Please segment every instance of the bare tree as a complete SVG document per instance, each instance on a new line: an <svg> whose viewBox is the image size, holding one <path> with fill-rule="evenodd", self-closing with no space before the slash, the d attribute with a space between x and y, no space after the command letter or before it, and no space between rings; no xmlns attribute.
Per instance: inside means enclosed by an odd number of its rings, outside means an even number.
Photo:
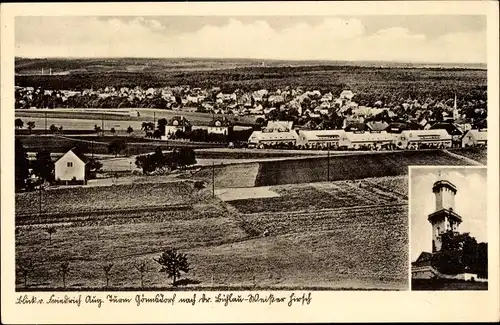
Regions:
<svg viewBox="0 0 500 325"><path fill-rule="evenodd" d="M53 226L46 228L46 231L49 235L49 245L51 245L51 238L54 233L56 233L57 229Z"/></svg>
<svg viewBox="0 0 500 325"><path fill-rule="evenodd" d="M140 275L141 288L145 287L144 286L144 274L150 271L147 264L148 263L144 260L139 263L135 263L134 267Z"/></svg>
<svg viewBox="0 0 500 325"><path fill-rule="evenodd" d="M108 263L110 264L103 265L102 267L105 274L106 282L106 288L109 287L109 282L112 266L113 268L113 263Z"/></svg>
<svg viewBox="0 0 500 325"><path fill-rule="evenodd" d="M29 275L31 274L34 269L34 265L32 260L30 259L27 260L19 263L18 264L18 269L22 276L24 281L24 287L27 287L27 283Z"/></svg>
<svg viewBox="0 0 500 325"><path fill-rule="evenodd" d="M63 282L63 287L66 288L66 278L70 271L69 263L68 262L64 262L60 264L59 270L59 274L61 275Z"/></svg>

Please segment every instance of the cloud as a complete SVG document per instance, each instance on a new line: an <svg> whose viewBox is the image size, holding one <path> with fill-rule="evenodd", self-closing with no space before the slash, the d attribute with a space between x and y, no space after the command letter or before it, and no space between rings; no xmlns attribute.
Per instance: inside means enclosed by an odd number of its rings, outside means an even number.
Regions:
<svg viewBox="0 0 500 325"><path fill-rule="evenodd" d="M278 30L271 27L265 19L247 23L242 22L236 18L231 19L223 26L206 25L193 32L171 33L157 20L140 17L129 20L116 18L110 19L99 19L95 17L21 17L16 22L16 56L29 57L169 57L249 58L307 60L386 60L420 62L486 62L486 39L485 32L472 32L450 33L431 39L422 34L412 34L408 29L398 26L379 30L369 35L360 19L326 18L318 24L299 22Z"/></svg>

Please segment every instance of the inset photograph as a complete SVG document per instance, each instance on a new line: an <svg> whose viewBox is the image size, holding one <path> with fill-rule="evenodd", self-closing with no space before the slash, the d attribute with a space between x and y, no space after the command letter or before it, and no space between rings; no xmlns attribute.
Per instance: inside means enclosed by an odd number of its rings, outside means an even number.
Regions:
<svg viewBox="0 0 500 325"><path fill-rule="evenodd" d="M409 179L410 239L411 269L411 290L488 290L488 283L487 204L487 168L466 166L460 167L432 166L410 166Z"/></svg>

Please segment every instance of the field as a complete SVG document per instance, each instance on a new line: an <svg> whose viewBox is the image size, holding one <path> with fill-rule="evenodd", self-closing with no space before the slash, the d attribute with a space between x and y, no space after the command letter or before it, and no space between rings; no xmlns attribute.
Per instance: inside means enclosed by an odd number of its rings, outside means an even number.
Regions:
<svg viewBox="0 0 500 325"><path fill-rule="evenodd" d="M370 154L348 155L338 155L330 157L330 180L344 180L374 177L405 175L408 173L408 166L413 165L471 165L467 161L456 158L442 151L437 150L406 151L384 152ZM326 181L328 176L327 158L309 158L311 159L291 160L285 160L277 162L261 162L256 181L256 186L264 186L286 184Z"/></svg>
<svg viewBox="0 0 500 325"><path fill-rule="evenodd" d="M28 290L62 289L62 281L56 270L61 262L68 261L72 270L67 280L69 290L103 290L105 282L102 270L104 263L113 262L113 267L109 291L139 288L140 279L132 264L146 260L151 271L145 274L145 290L174 289L153 260L167 246L173 246L187 253L193 269L183 279L181 288L203 288L209 290L272 288L277 289L374 289L403 290L407 288L407 208L403 198L392 193L366 189L374 179L363 180L363 186L341 182L308 184L295 188L284 185L272 190L279 194L276 205L288 203L279 201L281 197L301 196L311 204L305 212L298 205L261 212L243 213L227 202L212 197L210 188L198 191L172 183L168 185L116 186L106 195L110 188L86 189L69 188L51 193L45 204L55 211L65 212L60 216L54 215L41 220L35 215L16 220L16 260L21 263L31 257L37 268L28 278ZM316 198L303 196L314 190L321 191L327 199L339 193L349 193L353 203L345 206L339 201L329 206L326 200L315 202ZM17 194L16 205L19 211L34 212L30 205L36 205L36 196ZM125 210L93 213L83 215L76 212L96 203L105 208L125 207ZM197 202L183 209L157 208L161 204L185 202ZM389 178L380 184L399 184L403 188L406 181L405 177ZM45 229L50 223L58 227L50 245ZM23 278L18 275L16 288L24 291ZM148 211L139 209L141 202L147 202ZM238 171L224 176L233 179ZM57 201L63 196L69 198L63 203ZM392 204L381 205L384 201Z"/></svg>
<svg viewBox="0 0 500 325"><path fill-rule="evenodd" d="M190 182L179 182L175 183L140 183L127 185L103 187L88 187L60 188L46 190L41 193L42 213L57 213L61 214L75 212L79 212L122 209L147 208L158 207L183 203L190 203L191 195L193 191L193 184ZM39 212L40 193L37 191L33 192L21 193L16 194L16 215L31 214L35 214Z"/></svg>
<svg viewBox="0 0 500 325"><path fill-rule="evenodd" d="M47 116L48 126L54 124L58 126L62 125L64 129L81 129L79 130L93 129L95 124L101 126L101 121L104 120L104 129L107 130L114 126L117 131L121 128L127 128L129 124L135 129L140 129L142 122L152 122L159 119L164 118L168 120L175 116L183 116L190 121L192 125L207 125L213 118L213 114L207 113L183 111L177 111L162 109L134 108L132 109L101 109L69 108L67 109L19 109L15 111L15 118L21 118L24 122L31 121L35 121L35 128L43 128L45 124L44 120ZM256 123L257 116L243 116L239 117L228 115L226 117L237 125L246 125L250 126ZM130 111L137 112L141 115L132 114L130 117ZM73 127L70 123L74 123Z"/></svg>
<svg viewBox="0 0 500 325"><path fill-rule="evenodd" d="M271 191L276 193L279 197L251 198L228 200L231 205L235 207L242 213L287 212L306 211L360 206L406 204L406 197L400 194L396 194L393 189L395 185L399 188L407 187L407 179L403 176L398 177L388 178L379 182L391 187L391 190L375 185L372 179L367 179L360 181L341 181L326 183L310 183L287 185L282 185L266 187Z"/></svg>
<svg viewBox="0 0 500 325"><path fill-rule="evenodd" d="M484 165L487 165L487 148L475 147L471 147L473 148L467 148L453 149L452 152L456 154L461 155L476 161Z"/></svg>
<svg viewBox="0 0 500 325"><path fill-rule="evenodd" d="M430 280L412 279L411 284L411 290L416 291L425 291L448 290L458 291L483 290L488 290L488 283L478 282L470 282L439 279L440 280Z"/></svg>

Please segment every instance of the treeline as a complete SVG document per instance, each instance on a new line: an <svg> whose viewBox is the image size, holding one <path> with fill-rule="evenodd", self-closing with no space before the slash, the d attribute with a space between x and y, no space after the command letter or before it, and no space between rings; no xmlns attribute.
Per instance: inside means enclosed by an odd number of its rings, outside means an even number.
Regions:
<svg viewBox="0 0 500 325"><path fill-rule="evenodd" d="M137 167L143 170L143 174L147 175L156 174L163 174L178 169L182 169L188 166L196 164L196 155L193 149L185 147L176 148L171 152L163 153L161 148L157 148L153 154L137 156L135 163Z"/></svg>
<svg viewBox="0 0 500 325"><path fill-rule="evenodd" d="M232 92L237 89L245 91L251 91L263 88L271 90L302 86L311 89L339 92L347 87L356 93L356 101L360 104L367 100L367 96L376 95L380 96L392 94L400 98L425 100L428 96L438 100L451 98L456 93L462 96L479 90L479 93L470 95L486 101L486 71L480 70L436 69L384 69L353 67L335 67L330 70L321 69L313 70L308 67L299 67L259 68L253 68L204 71L153 73L154 74L117 72L107 73L83 73L55 76L42 75L24 76L16 76L15 81L17 86L45 87L47 89L71 89L76 90L104 88L108 86L123 87L130 87L140 86L144 88L186 85L205 88L220 87L223 92Z"/></svg>

